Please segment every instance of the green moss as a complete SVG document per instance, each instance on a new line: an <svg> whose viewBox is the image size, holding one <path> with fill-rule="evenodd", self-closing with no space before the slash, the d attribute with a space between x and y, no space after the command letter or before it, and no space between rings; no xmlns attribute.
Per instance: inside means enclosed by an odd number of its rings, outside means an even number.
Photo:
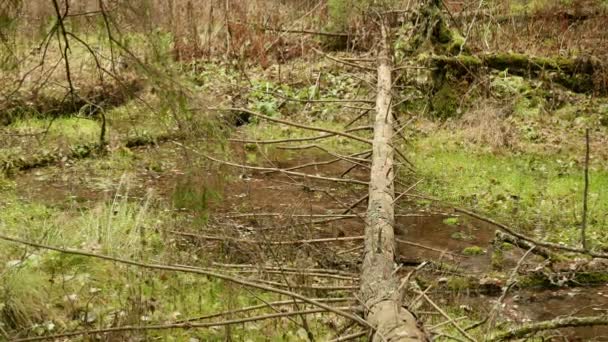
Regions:
<svg viewBox="0 0 608 342"><path fill-rule="evenodd" d="M552 287L552 285L547 278L543 275L530 275L528 276L524 276L518 277L517 282L518 286L524 288L545 288Z"/></svg>
<svg viewBox="0 0 608 342"><path fill-rule="evenodd" d="M455 291L460 291L468 289L471 287L471 283L470 278L453 276L449 278L447 282L447 286L450 290Z"/></svg>
<svg viewBox="0 0 608 342"><path fill-rule="evenodd" d="M56 119L44 118L35 118L17 121L9 127L17 133L23 134L44 132L48 127L48 132L45 136L46 139L62 142L67 144L88 143L99 140L100 128L99 123L93 120L70 117L61 117Z"/></svg>
<svg viewBox="0 0 608 342"><path fill-rule="evenodd" d="M244 146L244 150L252 152L257 151L258 147L258 145L251 143L246 143Z"/></svg>
<svg viewBox="0 0 608 342"><path fill-rule="evenodd" d="M491 77L491 81L490 85L493 93L499 96L504 98L514 96L524 96L531 92L532 89L528 81L526 81L523 77L510 75L507 71L503 71Z"/></svg>
<svg viewBox="0 0 608 342"><path fill-rule="evenodd" d="M502 270L504 261L504 254L503 250L499 248L495 248L492 253L491 258L491 264L493 269L496 270Z"/></svg>
<svg viewBox="0 0 608 342"><path fill-rule="evenodd" d="M519 97L516 101L513 107L513 112L517 115L523 117L532 117L539 116L543 110L543 106L540 103L538 98L532 98L532 99L525 97Z"/></svg>
<svg viewBox="0 0 608 342"><path fill-rule="evenodd" d="M466 241L470 241L475 239L475 236L467 233L463 231L459 231L451 234L451 238L455 239L456 240Z"/></svg>
<svg viewBox="0 0 608 342"><path fill-rule="evenodd" d="M459 63L463 64L467 66L481 66L484 62L479 58L475 56L462 54L457 57Z"/></svg>
<svg viewBox="0 0 608 342"><path fill-rule="evenodd" d="M510 243L506 242L502 242L500 246L500 250L505 251L509 251L514 249L516 247Z"/></svg>
<svg viewBox="0 0 608 342"><path fill-rule="evenodd" d="M575 282L586 285L595 285L604 284L608 282L608 272L577 272L575 276Z"/></svg>
<svg viewBox="0 0 608 342"><path fill-rule="evenodd" d="M449 54L456 54L464 50L464 45L466 41L465 40L463 36L455 32L452 32L452 34L450 42L446 45L446 49Z"/></svg>
<svg viewBox="0 0 608 342"><path fill-rule="evenodd" d="M581 111L580 107L571 104L567 104L565 105L554 112L554 115L559 118L565 120L572 121L578 117L580 115Z"/></svg>
<svg viewBox="0 0 608 342"><path fill-rule="evenodd" d="M432 96L431 100L431 104L433 112L435 117L439 118L444 119L456 116L459 113L460 101L459 95L449 83L450 82L445 82L441 88Z"/></svg>
<svg viewBox="0 0 608 342"><path fill-rule="evenodd" d="M452 226L456 226L460 224L460 219L457 217L448 217L450 218L445 218L442 222L447 225Z"/></svg>
<svg viewBox="0 0 608 342"><path fill-rule="evenodd" d="M482 248L478 246L471 246L463 249L462 253L465 255L471 256L482 255L486 253L486 251Z"/></svg>

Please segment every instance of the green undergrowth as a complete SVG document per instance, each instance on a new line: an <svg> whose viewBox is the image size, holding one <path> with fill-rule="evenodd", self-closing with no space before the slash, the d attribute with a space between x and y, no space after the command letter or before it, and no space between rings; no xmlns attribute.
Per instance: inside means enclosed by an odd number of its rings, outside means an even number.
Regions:
<svg viewBox="0 0 608 342"><path fill-rule="evenodd" d="M76 330L113 326L159 324L257 304L278 299L275 295L241 288L217 279L198 275L145 269L84 256L27 247L2 241L0 251L0 326L4 332L26 336L38 336ZM176 247L174 238L163 233L164 227L174 224L172 216L167 214L169 208L152 195L137 198L130 195L130 183L123 179L110 199L97 202L85 209L67 208L24 199L15 195L11 186L2 190L3 199L0 203L0 230L3 234L48 245L75 249L148 263L173 264L205 264L211 261L201 260L184 249ZM113 335L113 339L123 340L144 337L170 341L224 341L229 334L235 340L247 339L253 341L294 341L305 340L305 333L289 320L284 319L234 326L229 332L223 328L197 329L174 329ZM330 336L323 322L324 316L320 314L310 317L309 325L316 336ZM180 203L188 205L201 202L182 199Z"/></svg>
<svg viewBox="0 0 608 342"><path fill-rule="evenodd" d="M490 214L500 220L521 230L531 230L552 241L566 243L575 245L579 243L583 186L583 171L580 163L568 161L567 156L526 154L490 153L455 141L454 136L440 131L432 136L419 139L416 143L411 156L424 180L422 188L430 194L453 203L461 204ZM588 236L595 247L608 246L608 236L603 228L608 222L608 191L608 172L602 163L593 163L590 174Z"/></svg>

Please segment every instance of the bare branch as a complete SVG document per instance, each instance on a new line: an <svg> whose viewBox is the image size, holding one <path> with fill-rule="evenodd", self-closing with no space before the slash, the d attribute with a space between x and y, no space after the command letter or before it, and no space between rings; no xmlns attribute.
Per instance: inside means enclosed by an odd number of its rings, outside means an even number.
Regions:
<svg viewBox="0 0 608 342"><path fill-rule="evenodd" d="M333 61L349 66L365 70L370 70L375 72L376 68L363 65L361 65L351 62L338 58L334 57L319 50L314 48L312 48L316 53L321 55Z"/></svg>
<svg viewBox="0 0 608 342"><path fill-rule="evenodd" d="M324 309L309 309L307 310L275 313L252 317L215 322L198 323L194 322L175 323L154 325L134 326L124 326L108 328L77 331L53 335L14 339L11 341L18 342L43 341L85 335L90 335L134 331L164 330L173 329L206 328L239 324L277 318L294 316L296 315L320 313L329 311ZM357 308L349 307L338 307L339 310L351 311Z"/></svg>
<svg viewBox="0 0 608 342"><path fill-rule="evenodd" d="M272 245L294 245L305 244L328 243L336 242L355 241L363 240L364 236L353 236L347 237L327 238L295 240L277 241L260 241L219 236L215 236L198 234L169 230L168 232L173 234L191 237L205 240L220 241L227 241L239 243L249 244Z"/></svg>
<svg viewBox="0 0 608 342"><path fill-rule="evenodd" d="M178 145L189 149L195 153L200 155L212 161L223 164L235 167L260 171L275 171L294 176L330 181L355 184L362 185L368 185L368 183L366 182L353 179L346 179L338 178L326 177L291 171L286 171L282 169L277 168L259 167L244 165L221 160L214 158L196 150L174 141L173 143Z"/></svg>
<svg viewBox="0 0 608 342"><path fill-rule="evenodd" d="M493 342L504 341L521 338L525 338L528 335L542 331L570 327L586 327L602 325L608 325L608 315L598 315L600 316L582 317L560 317L552 320L527 324L522 326L497 335L487 341Z"/></svg>
<svg viewBox="0 0 608 342"><path fill-rule="evenodd" d="M143 263L138 261L120 258L73 249L50 246L23 240L3 235L0 235L0 239L24 245L55 251L66 254L78 255L110 261L143 268L164 270L177 272L198 274L220 279L244 286L285 295L301 300L305 302L352 320L366 327L372 328L367 322L360 317L313 300L294 292L265 285L259 284L243 279L223 274L195 268L168 265Z"/></svg>
<svg viewBox="0 0 608 342"><path fill-rule="evenodd" d="M240 112L244 112L254 116L262 118L266 120L279 123L304 129L322 132L329 133L346 137L372 145L372 141L349 133L336 131L324 128L305 125L280 119L275 118L252 111L247 109L241 108L224 108L220 110L223 110Z"/></svg>

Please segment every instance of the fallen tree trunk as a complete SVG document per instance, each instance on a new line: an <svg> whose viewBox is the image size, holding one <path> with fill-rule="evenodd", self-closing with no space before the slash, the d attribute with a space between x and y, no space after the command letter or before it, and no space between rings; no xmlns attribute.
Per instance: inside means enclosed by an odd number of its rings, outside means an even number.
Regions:
<svg viewBox="0 0 608 342"><path fill-rule="evenodd" d="M428 341L426 335L419 325L414 315L402 306L398 279L394 273L395 262L394 215L394 173L393 166L394 150L390 143L393 136L393 118L391 110L392 65L386 29L382 27L381 51L379 55L376 108L373 143L372 162L370 175L368 209L365 231L365 248L361 279L361 290L362 300L366 309L366 319L376 330L372 341Z"/></svg>
<svg viewBox="0 0 608 342"><path fill-rule="evenodd" d="M583 57L571 59L559 57L554 58L529 56L516 53L492 53L490 54L447 56L434 56L430 58L434 66L442 69L448 67L454 70L464 73L484 67L501 71L507 70L512 74L529 77L542 77L548 80L559 84L575 92L584 93L595 92L604 93L608 92L608 66L599 59L592 57Z"/></svg>

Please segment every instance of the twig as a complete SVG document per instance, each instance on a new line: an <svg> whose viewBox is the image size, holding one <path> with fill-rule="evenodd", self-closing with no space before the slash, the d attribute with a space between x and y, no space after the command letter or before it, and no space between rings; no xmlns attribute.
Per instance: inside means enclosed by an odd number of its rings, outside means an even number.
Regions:
<svg viewBox="0 0 608 342"><path fill-rule="evenodd" d="M283 170L278 168L260 167L238 164L230 162L217 159L207 155L192 148L186 146L180 143L174 141L173 143L183 147L187 148L195 153L215 162L231 166L236 167L253 170L262 171L275 171L290 175L308 178L330 181L355 184L368 186L368 182L366 182L354 179L348 179L338 178L326 177L303 173Z"/></svg>
<svg viewBox="0 0 608 342"><path fill-rule="evenodd" d="M590 131L588 127L585 132L586 141L585 158L584 181L583 204L583 210L581 228L581 240L582 246L584 250L588 250L588 246L586 236L587 221L588 211L588 201L589 179L589 170L590 148L590 138L589 133Z"/></svg>
<svg viewBox="0 0 608 342"><path fill-rule="evenodd" d="M603 325L608 325L608 315L599 315L601 316L581 317L562 317L547 321L527 324L501 334L500 333L487 341L491 342L505 341L519 338L523 338L531 334L542 331L568 327L583 327Z"/></svg>
<svg viewBox="0 0 608 342"><path fill-rule="evenodd" d="M455 207L454 208L455 211L463 213L478 219L485 222L489 223L505 231L506 232L519 238L539 246L554 249L563 250L575 253L586 254L592 256L592 257L608 259L608 254L599 253L593 252L583 249L573 247L565 246L547 242L542 241L538 241L522 234L517 232L505 225L466 209Z"/></svg>
<svg viewBox="0 0 608 342"><path fill-rule="evenodd" d="M239 243L249 244L272 245L295 245L302 244L325 243L337 242L352 241L359 241L364 239L364 236L341 237L331 238L309 239L300 240L278 241L260 241L245 239L241 239L221 236L217 236L205 235L169 230L167 232L178 235L191 237L205 240L220 241L227 241Z"/></svg>
<svg viewBox="0 0 608 342"><path fill-rule="evenodd" d="M309 103L367 103L371 104L376 102L371 100L361 99L326 99L314 100L294 98L285 96L279 93L273 92L268 92L267 94L273 95L278 97L286 101L292 102Z"/></svg>
<svg viewBox="0 0 608 342"><path fill-rule="evenodd" d="M407 284L412 275L418 271L419 271L425 267L429 263L426 261L424 262L423 262L414 269L412 270L402 279L400 284L398 288L397 287L397 292L401 292L401 296L403 299L404 292L402 292Z"/></svg>
<svg viewBox="0 0 608 342"><path fill-rule="evenodd" d="M348 156L338 155L340 154L335 154L326 150L319 146L316 145L314 146L337 158L319 162L313 162L294 166L287 168L281 170L289 171L304 168L315 166L319 166L332 164L343 160L352 164L366 168L370 168L368 166L361 163L362 162L369 162L369 161L361 158L357 158L352 155ZM278 171L267 171L266 173L273 173Z"/></svg>
<svg viewBox="0 0 608 342"><path fill-rule="evenodd" d="M357 165L355 164L350 167L341 174L340 175L341 178L345 176L345 175L349 173L359 165ZM371 150L370 152L367 153L363 156L371 156L372 154Z"/></svg>
<svg viewBox="0 0 608 342"><path fill-rule="evenodd" d="M369 331L363 331L361 332L355 333L348 335L343 336L329 341L330 342L340 342L349 341L363 336L369 333Z"/></svg>
<svg viewBox="0 0 608 342"><path fill-rule="evenodd" d="M270 306L276 306L293 305L295 300L289 299L291 300L276 301L247 307L234 310L225 311L207 315L196 317L189 318L184 320L178 321L174 323L181 323L188 322L197 321L219 317L232 315L260 309L268 308ZM321 302L331 303L351 301L355 301L355 298L345 297L347 298L315 298L314 300ZM296 303L304 303L300 300L296 300Z"/></svg>
<svg viewBox="0 0 608 342"><path fill-rule="evenodd" d="M532 252L535 246L530 247L519 260L515 267L512 271L508 280L505 286L503 287L501 295L493 307L491 311L488 316L489 328L492 328L492 326L496 317L495 315L498 311L509 291L516 283L516 277L518 272L527 256Z"/></svg>
<svg viewBox="0 0 608 342"><path fill-rule="evenodd" d="M464 336L470 341L477 341L469 334L456 323L453 318L452 318L446 313L433 301L426 295L426 293L418 291L427 302L432 306L447 319L449 320L452 325L453 326Z"/></svg>
<svg viewBox="0 0 608 342"><path fill-rule="evenodd" d="M75 93L75 89L71 78L71 74L68 54L71 50L70 51L69 41L67 35L67 31L64 24L64 19L68 12L69 6L69 2L65 2L65 6L66 10L63 16L60 12L59 6L57 0L52 0L56 15L64 42L64 47L62 52L62 56L64 60L65 64L66 72L66 78L69 86L69 90L73 107L75 107L75 98L74 100ZM76 109L72 108L74 110Z"/></svg>
<svg viewBox="0 0 608 342"><path fill-rule="evenodd" d="M164 270L187 273L198 274L220 279L241 285L267 291L281 294L295 298L303 301L352 320L366 327L373 328L362 318L344 311L313 300L294 292L259 284L243 279L223 274L199 269L169 265L143 263L133 260L120 258L73 249L50 246L23 240L3 235L0 235L0 239L16 243L44 249L51 250L67 254L78 255L110 261L143 268Z"/></svg>
<svg viewBox="0 0 608 342"><path fill-rule="evenodd" d="M364 201L368 199L369 195L370 194L367 194L360 198L348 207L342 214L346 214L349 212L350 212L356 207Z"/></svg>
<svg viewBox="0 0 608 342"><path fill-rule="evenodd" d="M303 269L287 267L281 267L265 266L246 264L227 264L214 262L212 265L220 267L245 269L250 268L269 270L284 270L302 272L316 272L330 274L336 274L352 276L357 276L357 274L346 272L341 270L323 269L315 268L307 269Z"/></svg>
<svg viewBox="0 0 608 342"><path fill-rule="evenodd" d="M233 138L227 140L233 142L245 143L260 144L273 144L280 143L299 142L317 140L333 137L338 134L328 133L320 135L311 137L291 138L280 139L268 140L261 140L241 139L237 139ZM357 127L346 130L343 132L349 133L364 130L368 130L370 126L365 126L361 127Z"/></svg>
<svg viewBox="0 0 608 342"><path fill-rule="evenodd" d="M341 280L354 281L359 281L358 277L324 273L306 272L289 271L281 270L267 270L245 269L228 269L230 270L223 270L227 272L242 273L252 273L275 274L293 275L302 276L306 276L324 278L328 278ZM218 269L209 268L209 270L216 270Z"/></svg>
<svg viewBox="0 0 608 342"><path fill-rule="evenodd" d="M244 112L254 116L262 118L266 120L283 124L296 127L298 128L316 131L338 135L353 139L362 142L372 145L374 143L368 139L362 138L358 136L344 132L337 131L324 128L311 126L300 124L293 122L275 118L252 111L247 109L241 108L222 108L221 110L229 111Z"/></svg>
<svg viewBox="0 0 608 342"><path fill-rule="evenodd" d="M444 250L442 250L427 246L409 241L403 240L404 239L395 238L395 242L405 244L433 251L443 254L447 254L459 257L468 257L468 256L451 252Z"/></svg>
<svg viewBox="0 0 608 342"><path fill-rule="evenodd" d="M375 72L376 68L363 65L361 65L351 62L338 58L334 57L319 50L314 48L312 48L312 50L321 55L333 61L349 66L365 70L370 70Z"/></svg>
<svg viewBox="0 0 608 342"><path fill-rule="evenodd" d="M429 331L435 330L441 327L446 325L451 324L451 321L445 321L431 326L426 329L431 330ZM467 318L467 316L464 316L454 319L455 322L457 322Z"/></svg>
<svg viewBox="0 0 608 342"><path fill-rule="evenodd" d="M353 291L359 289L359 285L338 285L334 286L330 285L329 286L317 285L319 286L313 285L304 285L286 284L278 282L266 280L256 279L256 282L259 283L266 284L278 287L283 287L291 289L303 289L319 291Z"/></svg>
<svg viewBox="0 0 608 342"><path fill-rule="evenodd" d="M393 200L393 204L394 204L402 197L407 194L421 182L422 182L422 178L412 185L407 189L400 194Z"/></svg>
<svg viewBox="0 0 608 342"><path fill-rule="evenodd" d="M223 217L230 218L235 218L258 217L271 217L300 218L324 218L329 217L352 218L358 216L354 214L300 214L278 213L240 213L238 214L228 214Z"/></svg>
<svg viewBox="0 0 608 342"><path fill-rule="evenodd" d="M369 111L371 111L371 109L366 109L365 111L358 115L353 119L347 123L344 127L347 128L366 115L368 115Z"/></svg>
<svg viewBox="0 0 608 342"><path fill-rule="evenodd" d="M195 323L191 322L152 325L134 326L124 326L108 328L77 331L53 335L13 339L14 342L22 342L52 340L83 335L90 335L131 331L163 330L172 329L208 328L213 327L247 323L257 321L305 314L313 314L329 311L324 309L309 309L307 310L275 313L252 317L216 322ZM339 310L353 310L353 307L340 307Z"/></svg>
<svg viewBox="0 0 608 342"><path fill-rule="evenodd" d="M256 29L264 31L277 32L284 33L297 34L318 35L322 36L339 37L347 37L356 36L357 34L334 32L317 31L304 29L287 29L268 27L259 27L254 24L250 23L244 23L236 21L230 21L233 23L250 25L255 27Z"/></svg>

